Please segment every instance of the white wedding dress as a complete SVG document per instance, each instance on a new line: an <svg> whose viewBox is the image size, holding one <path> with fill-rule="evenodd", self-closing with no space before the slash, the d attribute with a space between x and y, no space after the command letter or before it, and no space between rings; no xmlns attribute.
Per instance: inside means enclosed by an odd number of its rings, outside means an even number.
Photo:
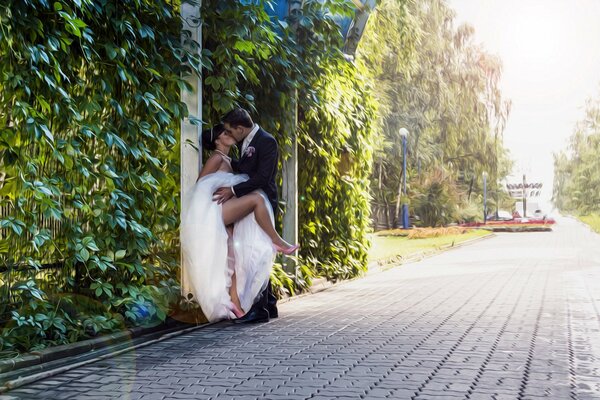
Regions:
<svg viewBox="0 0 600 400"><path fill-rule="evenodd" d="M234 224L234 233L228 244L228 235L222 219L221 205L212 200L213 194L219 187L230 187L248 179L248 175L237 175L222 171L217 171L202 178L196 183L189 195L187 209L183 210L180 228L183 259L182 270L182 293L186 299L190 293L210 322L235 317L232 311L232 302L229 294L232 272L236 271L236 285L242 308L247 313L257 297L267 285L275 254L271 240L257 223L252 213ZM267 205L273 222L273 212L265 194L259 190Z"/></svg>

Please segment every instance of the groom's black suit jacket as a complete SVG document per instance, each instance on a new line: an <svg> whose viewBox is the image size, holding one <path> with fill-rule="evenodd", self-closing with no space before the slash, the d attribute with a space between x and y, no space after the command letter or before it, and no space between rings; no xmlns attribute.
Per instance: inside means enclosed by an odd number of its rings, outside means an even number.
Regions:
<svg viewBox="0 0 600 400"><path fill-rule="evenodd" d="M277 213L278 197L275 179L278 157L278 150L277 143L274 137L261 128L259 128L246 150L245 154L241 154L239 160L232 161L233 172L247 174L250 179L233 187L236 197L241 197L257 189L262 189L267 196L275 214ZM252 150L247 150L254 147L253 153L251 154Z"/></svg>

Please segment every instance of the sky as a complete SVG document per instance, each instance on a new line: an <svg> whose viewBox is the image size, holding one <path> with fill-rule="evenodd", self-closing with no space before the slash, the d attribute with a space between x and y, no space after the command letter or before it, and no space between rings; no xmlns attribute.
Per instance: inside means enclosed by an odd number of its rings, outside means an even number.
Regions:
<svg viewBox="0 0 600 400"><path fill-rule="evenodd" d="M542 182L544 186L540 203L547 205L552 194L553 166L552 153L565 149L576 122L584 117L584 106L587 98L600 96L600 0L448 0L449 6L455 10L457 24L467 23L475 28L475 42L481 44L488 52L499 56L503 63L503 76L501 85L504 96L512 100L512 109L504 135L504 144L510 151L515 167L509 181L520 183L524 172L530 182Z"/></svg>

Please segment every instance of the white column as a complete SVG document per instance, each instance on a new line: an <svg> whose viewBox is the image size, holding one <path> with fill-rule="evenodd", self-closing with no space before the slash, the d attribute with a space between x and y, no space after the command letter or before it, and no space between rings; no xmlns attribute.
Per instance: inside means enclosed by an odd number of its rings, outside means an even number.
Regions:
<svg viewBox="0 0 600 400"><path fill-rule="evenodd" d="M297 100L297 91L294 91L293 96L294 101L291 107L291 118L289 127L292 140L290 147L288 148L290 156L283 162L283 180L282 195L285 205L285 209L283 217L283 239L292 244L298 243L298 184L297 179L298 175L297 140L297 113L298 109ZM286 261L284 268L289 274L295 275L296 264L289 257Z"/></svg>
<svg viewBox="0 0 600 400"><path fill-rule="evenodd" d="M192 124L188 118L184 118L181 123L180 152L181 171L180 186L180 194L181 210L186 208L186 196L196 181L202 164L202 152L200 136L201 132L201 126ZM181 13L183 24L182 42L188 48L192 47L192 41L201 43L201 37L200 4L193 5L182 2ZM193 91L182 90L181 95L182 100L186 105L190 116L201 119L202 113L202 91L201 78L192 74L186 78ZM189 285L185 280L183 272L185 261L181 253L180 260L180 273L182 291L184 295L189 292ZM197 48L199 54L201 49Z"/></svg>
<svg viewBox="0 0 600 400"><path fill-rule="evenodd" d="M298 192L297 171L298 167L297 148L298 101L298 94L295 88L291 94L293 100L290 106L290 118L288 127L292 140L290 147L288 148L290 156L283 163L283 180L282 195L285 206L283 218L283 239L292 244L298 243ZM293 20L291 26L294 36L298 26L302 11L304 0L289 0L288 16ZM284 269L286 272L294 276L296 275L296 264L291 258L286 258ZM297 256L297 252L293 255Z"/></svg>

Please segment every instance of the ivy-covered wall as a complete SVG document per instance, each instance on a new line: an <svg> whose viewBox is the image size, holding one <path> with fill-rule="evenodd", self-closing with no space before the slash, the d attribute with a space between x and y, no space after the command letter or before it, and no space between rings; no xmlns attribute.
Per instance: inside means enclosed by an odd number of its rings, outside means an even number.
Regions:
<svg viewBox="0 0 600 400"><path fill-rule="evenodd" d="M178 177L179 171L177 146L179 121L187 112L180 100L181 75L192 65L199 71L199 64L181 47L179 12L168 1L108 0L27 0L0 6L0 163L4 178L0 193L1 216L0 259L3 294L12 286L12 299L10 320L2 329L0 351L20 351L73 341L124 327L166 318L169 303L176 302L179 291L177 278ZM43 269L49 262L63 265L48 274Z"/></svg>
<svg viewBox="0 0 600 400"><path fill-rule="evenodd" d="M202 1L203 48L201 61L182 48L177 2L136 0L30 0L0 7L0 286L2 296L11 288L10 303L3 303L0 313L10 318L1 327L0 356L74 341L134 325L160 322L179 301L178 267L179 165L178 137L179 121L188 113L179 99L185 73L203 73L203 123L214 123L236 104L251 109L258 123L276 136L284 159L291 136L291 116L297 103L299 144L300 240L302 247L297 274L289 277L277 264L273 276L277 288L291 293L308 286L315 275L336 279L354 276L366 268L368 216L368 188L375 107L359 67L343 59L337 24L325 10L348 12L352 1L306 2L301 14L285 23L270 20L262 4L229 0L206 0Z"/></svg>
<svg viewBox="0 0 600 400"><path fill-rule="evenodd" d="M364 76L357 67L344 61L325 68L322 75L313 81L319 102L301 108L301 120L299 132L300 149L299 154L300 232L304 270L334 280L353 277L364 271L367 265L367 254L370 244L366 235L370 227L369 192L376 113L375 103L365 83Z"/></svg>

